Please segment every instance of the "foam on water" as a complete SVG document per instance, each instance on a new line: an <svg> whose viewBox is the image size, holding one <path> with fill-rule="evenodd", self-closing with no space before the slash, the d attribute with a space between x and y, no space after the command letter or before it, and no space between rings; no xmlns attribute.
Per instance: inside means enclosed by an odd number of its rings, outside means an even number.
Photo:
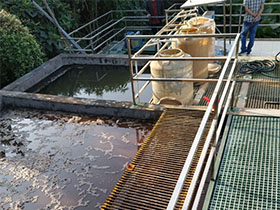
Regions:
<svg viewBox="0 0 280 210"><path fill-rule="evenodd" d="M57 209L92 209L99 208L109 194L129 163L135 155L139 145L143 144L143 139L148 135L153 123L116 119L94 118L58 113L22 110L8 110L0 119L0 138L1 142L0 155L0 206L6 209Z"/></svg>

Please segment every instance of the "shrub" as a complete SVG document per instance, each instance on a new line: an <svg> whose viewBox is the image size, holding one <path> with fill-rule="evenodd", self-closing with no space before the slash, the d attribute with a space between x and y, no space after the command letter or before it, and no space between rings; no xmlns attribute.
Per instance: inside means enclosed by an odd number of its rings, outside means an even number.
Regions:
<svg viewBox="0 0 280 210"><path fill-rule="evenodd" d="M19 19L5 11L6 10L1 10L0 13L0 73L1 81L0 86L6 85L8 83L20 77L25 74L29 71L43 63L43 54L40 47L33 36L29 32L28 28L24 27Z"/></svg>
<svg viewBox="0 0 280 210"><path fill-rule="evenodd" d="M0 10L3 9L12 14L16 15L29 30L31 34L35 37L37 41L42 47L42 49L49 59L62 52L65 47L64 43L62 42L61 37L55 25L48 20L45 16L41 14L38 10L32 3L32 1L28 0L0 0ZM76 15L71 13L72 11L69 4L73 1L66 0L66 2L62 2L62 0L47 0L50 7L53 11L58 21L62 28L66 31L70 31L74 29L78 26ZM42 0L35 1L47 12Z"/></svg>

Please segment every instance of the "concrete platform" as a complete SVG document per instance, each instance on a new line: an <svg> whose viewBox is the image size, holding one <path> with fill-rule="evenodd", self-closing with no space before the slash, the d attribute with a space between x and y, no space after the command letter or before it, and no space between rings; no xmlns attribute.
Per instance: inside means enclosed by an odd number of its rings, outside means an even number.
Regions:
<svg viewBox="0 0 280 210"><path fill-rule="evenodd" d="M251 54L250 53L249 57L256 57L254 56L261 57L274 57L279 51L280 53L280 42L279 40L275 41L266 41L256 40L253 47ZM242 57L244 57L243 55Z"/></svg>

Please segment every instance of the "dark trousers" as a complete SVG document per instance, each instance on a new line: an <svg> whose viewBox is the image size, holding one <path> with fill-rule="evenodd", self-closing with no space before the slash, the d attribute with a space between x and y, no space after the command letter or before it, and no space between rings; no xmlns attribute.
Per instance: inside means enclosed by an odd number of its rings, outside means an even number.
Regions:
<svg viewBox="0 0 280 210"><path fill-rule="evenodd" d="M254 42L254 41L256 34L257 29L259 22L260 21L254 22L250 22L244 21L242 28L241 35L241 42L242 46L241 47L241 51L244 52L250 53L252 49ZM247 48L246 45L246 41L248 33L249 33L249 42Z"/></svg>

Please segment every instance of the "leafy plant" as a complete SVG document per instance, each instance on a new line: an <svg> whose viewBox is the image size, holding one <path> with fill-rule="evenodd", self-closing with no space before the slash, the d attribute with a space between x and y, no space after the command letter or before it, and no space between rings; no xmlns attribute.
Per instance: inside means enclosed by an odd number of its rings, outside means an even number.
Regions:
<svg viewBox="0 0 280 210"><path fill-rule="evenodd" d="M0 14L0 74L1 80L0 86L5 85L10 82L20 77L44 62L42 58L44 55L40 47L33 36L30 33L27 27L24 27L19 19L5 11L1 9Z"/></svg>
<svg viewBox="0 0 280 210"><path fill-rule="evenodd" d="M41 45L46 55L50 58L62 52L65 46L63 42L61 41L61 37L55 25L49 21L46 17L42 15L30 0L0 0L0 9L2 8L10 13L15 15L21 20L24 25L28 27L31 33L35 36L37 40ZM79 25L77 20L79 17L77 13L72 13L69 1L67 3L60 0L47 0L48 4L53 11L59 23L65 31L69 31L73 29ZM47 10L41 0L36 1L46 12Z"/></svg>

